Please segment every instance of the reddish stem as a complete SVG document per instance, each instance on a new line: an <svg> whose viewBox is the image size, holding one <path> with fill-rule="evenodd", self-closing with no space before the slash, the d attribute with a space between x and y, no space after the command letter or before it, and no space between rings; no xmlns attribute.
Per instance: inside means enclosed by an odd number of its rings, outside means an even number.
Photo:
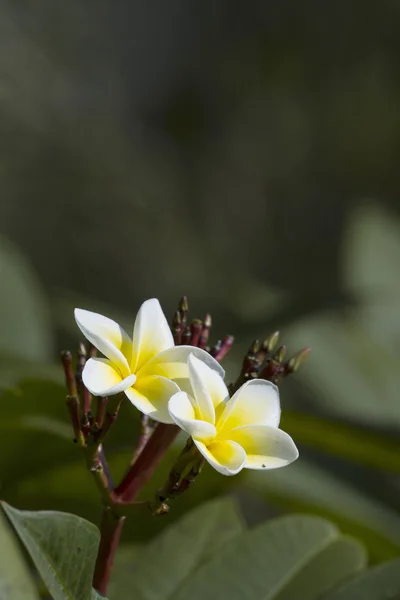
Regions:
<svg viewBox="0 0 400 600"><path fill-rule="evenodd" d="M144 448L122 481L114 491L115 498L116 502L124 503L133 502L142 487L147 483L169 447L175 439L179 431L179 427L175 425L170 425L158 423Z"/></svg>
<svg viewBox="0 0 400 600"><path fill-rule="evenodd" d="M101 594L106 596L112 568L116 551L118 547L125 517L118 517L114 515L110 509L105 508L103 512L100 528L101 538L95 568L93 579L93 587Z"/></svg>

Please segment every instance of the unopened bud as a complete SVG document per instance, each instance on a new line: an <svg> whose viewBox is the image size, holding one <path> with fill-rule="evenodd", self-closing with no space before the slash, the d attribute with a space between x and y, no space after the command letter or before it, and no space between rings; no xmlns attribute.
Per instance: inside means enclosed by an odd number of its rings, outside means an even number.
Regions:
<svg viewBox="0 0 400 600"><path fill-rule="evenodd" d="M197 346L199 341L203 326L202 321L198 319L194 319L191 324L190 326L191 334L191 345L196 346Z"/></svg>
<svg viewBox="0 0 400 600"><path fill-rule="evenodd" d="M183 314L183 313L187 313L189 309L188 303L187 296L183 296L180 301L178 306L178 310Z"/></svg>
<svg viewBox="0 0 400 600"><path fill-rule="evenodd" d="M212 320L211 316L208 312L205 317L203 322L203 326L198 344L198 347L204 349L206 348L210 332L210 329L212 325Z"/></svg>
<svg viewBox="0 0 400 600"><path fill-rule="evenodd" d="M266 353L269 353L273 351L279 341L280 333L279 331L276 331L269 336L265 339L262 346Z"/></svg>
<svg viewBox="0 0 400 600"><path fill-rule="evenodd" d="M211 328L212 324L212 318L210 314L208 313L207 313L204 319L203 327L208 329Z"/></svg>
<svg viewBox="0 0 400 600"><path fill-rule="evenodd" d="M186 327L188 311L189 310L188 301L186 296L183 296L181 299L178 307L181 317L182 328Z"/></svg>
<svg viewBox="0 0 400 600"><path fill-rule="evenodd" d="M282 363L284 359L286 352L286 346L284 345L280 347L279 347L274 354L273 359L273 361L275 361L278 363Z"/></svg>
<svg viewBox="0 0 400 600"><path fill-rule="evenodd" d="M222 340L218 340L214 347L210 349L210 353L215 359L215 357L219 352L221 348L222 344Z"/></svg>
<svg viewBox="0 0 400 600"><path fill-rule="evenodd" d="M261 348L261 341L256 339L251 345L248 351L248 355L255 355L259 352Z"/></svg>
<svg viewBox="0 0 400 600"><path fill-rule="evenodd" d="M223 359L230 350L232 346L234 341L234 337L230 335L228 335L223 338L219 351L214 355L215 360L220 361Z"/></svg>
<svg viewBox="0 0 400 600"><path fill-rule="evenodd" d="M187 345L191 343L191 331L189 327L187 326L184 331L182 335L182 343L183 345Z"/></svg>
<svg viewBox="0 0 400 600"><path fill-rule="evenodd" d="M311 347L306 347L298 352L293 356L289 360L286 365L286 373L289 374L294 373L304 364L308 357L311 351Z"/></svg>
<svg viewBox="0 0 400 600"><path fill-rule="evenodd" d="M72 359L72 354L68 351L63 351L61 354L61 358L64 370L66 384L69 396L77 396L78 392L77 391L75 377L73 372Z"/></svg>
<svg viewBox="0 0 400 600"><path fill-rule="evenodd" d="M175 345L179 345L181 341L182 333L182 321L181 314L179 310L177 310L174 314L172 322L172 326L171 328L175 344Z"/></svg>

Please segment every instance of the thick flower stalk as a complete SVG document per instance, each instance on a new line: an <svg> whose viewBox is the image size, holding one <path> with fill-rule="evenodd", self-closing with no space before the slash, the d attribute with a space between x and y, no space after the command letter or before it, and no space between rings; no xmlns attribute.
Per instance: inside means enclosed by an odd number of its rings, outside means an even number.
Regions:
<svg viewBox="0 0 400 600"><path fill-rule="evenodd" d="M188 374L187 360L190 353L205 362L219 377L223 377L224 371L214 358L203 349L183 345L175 347L172 333L159 303L157 299L150 299L143 303L136 317L132 339L115 321L96 313L80 309L75 309L75 320L84 335L106 358L91 358L86 362L82 375L84 385L94 396L108 396L124 392L128 398L141 412L162 423L174 423L168 411L168 400L180 390L191 391Z"/></svg>
<svg viewBox="0 0 400 600"><path fill-rule="evenodd" d="M285 466L297 459L298 451L290 436L278 428L280 419L280 405L278 388L269 381L254 379L245 383L230 399L227 387L220 375L191 353L188 359L188 369L193 395L181 391L172 396L169 402L170 414L175 423L190 435L201 454L216 470L225 475L234 475L244 468L255 469L272 469Z"/></svg>

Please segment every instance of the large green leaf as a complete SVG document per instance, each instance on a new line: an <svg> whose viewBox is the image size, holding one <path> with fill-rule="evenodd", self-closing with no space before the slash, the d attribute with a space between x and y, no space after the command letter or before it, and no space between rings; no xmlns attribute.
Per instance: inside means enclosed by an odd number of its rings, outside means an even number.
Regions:
<svg viewBox="0 0 400 600"><path fill-rule="evenodd" d="M185 516L154 539L137 553L133 555L127 570L126 554L120 568L116 565L109 594L111 600L126 597L130 594L137 599L150 600L160 599L164 600L173 599L180 588L190 578L197 567L216 553L225 551L224 547L245 530L233 499L223 498L205 504Z"/></svg>
<svg viewBox="0 0 400 600"><path fill-rule="evenodd" d="M245 475L245 485L265 498L268 502L291 511L302 511L318 514L335 521L345 533L356 536L366 545L373 560L380 561L400 555L400 517L392 510L363 494L353 487L302 458L289 467L268 472L265 477L260 477L258 473L249 471Z"/></svg>
<svg viewBox="0 0 400 600"><path fill-rule="evenodd" d="M295 596L304 600L317 600L320 594L365 566L366 559L364 549L357 542L342 538L338 530L330 523L321 519L310 517L293 516L273 520L245 533L233 541L210 561L201 566L180 588L174 598L178 600L201 600L206 597L225 598L232 600L287 600Z"/></svg>
<svg viewBox="0 0 400 600"><path fill-rule="evenodd" d="M19 548L14 535L10 530L10 526L2 513L0 511L0 546L1 550L0 571L0 598L10 600L39 600L39 595L37 591L31 575Z"/></svg>
<svg viewBox="0 0 400 600"><path fill-rule="evenodd" d="M52 344L51 325L48 306L41 287L33 270L21 253L8 241L0 237L0 260L1 288L2 292L0 296L0 352L8 355L37 361L50 359L52 355Z"/></svg>
<svg viewBox="0 0 400 600"><path fill-rule="evenodd" d="M292 600L299 597L299 590L303 600L319 600L321 595L328 590L366 566L367 562L367 556L365 551L361 545L353 538L345 537L341 537L330 544L305 566L294 576L289 576L280 593L273 597L277 600Z"/></svg>
<svg viewBox="0 0 400 600"><path fill-rule="evenodd" d="M21 541L24 545L54 600L87 600L91 594L94 567L100 537L98 529L92 524L74 515L52 511L35 512L18 510L3 502L3 508Z"/></svg>
<svg viewBox="0 0 400 600"><path fill-rule="evenodd" d="M323 600L397 600L400 596L400 558L396 560L371 568L362 573L336 590L324 596Z"/></svg>

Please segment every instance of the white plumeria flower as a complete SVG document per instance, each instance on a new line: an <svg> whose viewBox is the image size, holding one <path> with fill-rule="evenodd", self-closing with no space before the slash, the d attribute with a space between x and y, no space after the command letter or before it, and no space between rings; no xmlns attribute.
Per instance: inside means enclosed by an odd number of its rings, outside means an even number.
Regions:
<svg viewBox="0 0 400 600"><path fill-rule="evenodd" d="M204 350L190 346L175 346L171 331L158 300L150 299L143 303L136 317L132 340L128 335L115 321L96 313L80 309L75 309L75 319L84 336L107 358L92 358L87 361L82 374L84 384L94 396L107 396L124 392L130 401L143 413L160 422L167 423L174 423L168 411L168 400L181 389L191 390L188 375L187 359L191 352L208 364L210 369L223 377L224 372L221 366Z"/></svg>
<svg viewBox="0 0 400 600"><path fill-rule="evenodd" d="M222 378L213 370L192 354L188 358L189 375L194 397L182 391L175 394L169 401L169 411L174 421L191 436L198 449L205 458L216 470L225 475L235 475L244 468L255 469L272 469L285 466L297 459L298 451L290 436L278 428L280 417L279 391L275 385L265 380L255 379L246 383L230 398Z"/></svg>

